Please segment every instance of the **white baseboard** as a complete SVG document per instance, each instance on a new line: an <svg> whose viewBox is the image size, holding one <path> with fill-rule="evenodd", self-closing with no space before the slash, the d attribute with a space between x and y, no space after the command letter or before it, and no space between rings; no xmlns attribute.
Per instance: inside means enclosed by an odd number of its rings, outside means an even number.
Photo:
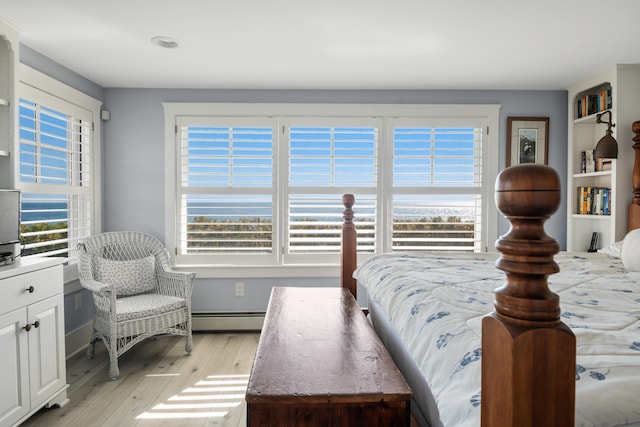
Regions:
<svg viewBox="0 0 640 427"><path fill-rule="evenodd" d="M93 322L89 322L77 329L66 334L65 339L65 350L67 359L86 349L88 345L93 329Z"/></svg>
<svg viewBox="0 0 640 427"><path fill-rule="evenodd" d="M265 312L194 312L192 315L192 331L260 331L263 325ZM68 359L80 352L86 350L92 333L93 321L88 323L65 335L66 357Z"/></svg>
<svg viewBox="0 0 640 427"><path fill-rule="evenodd" d="M263 325L265 312L192 312L192 331L260 331Z"/></svg>

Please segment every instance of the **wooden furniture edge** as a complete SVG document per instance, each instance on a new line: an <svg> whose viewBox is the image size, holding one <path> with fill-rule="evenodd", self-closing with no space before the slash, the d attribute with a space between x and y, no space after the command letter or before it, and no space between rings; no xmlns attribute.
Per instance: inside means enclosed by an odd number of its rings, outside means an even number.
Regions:
<svg viewBox="0 0 640 427"><path fill-rule="evenodd" d="M640 121L637 121L632 124L632 129L634 136L632 139L634 143L633 147L635 154L633 171L632 176L633 198L632 202L629 206L628 213L628 231L638 228L640 228Z"/></svg>
<svg viewBox="0 0 640 427"><path fill-rule="evenodd" d="M360 310L358 303L347 288L315 287L273 287L270 298L264 325L258 345L245 396L247 407L247 426L293 426L356 425L361 421L370 426L410 425L410 403L412 392L384 345Z"/></svg>

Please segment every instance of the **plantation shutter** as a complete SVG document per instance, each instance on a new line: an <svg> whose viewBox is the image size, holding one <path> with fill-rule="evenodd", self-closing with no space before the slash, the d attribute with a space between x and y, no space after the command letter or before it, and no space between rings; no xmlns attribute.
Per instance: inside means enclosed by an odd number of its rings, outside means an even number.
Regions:
<svg viewBox="0 0 640 427"><path fill-rule="evenodd" d="M254 256L246 263L254 263L259 259L267 263L273 263L276 259L274 236L275 228L274 154L275 150L274 137L277 119L254 117L248 118L180 117L177 124L180 165L179 170L178 206L179 232L178 255L189 255L196 258L214 254L220 263L226 258L234 258L234 263L243 263L241 255L250 254Z"/></svg>
<svg viewBox="0 0 640 427"><path fill-rule="evenodd" d="M483 204L482 199L482 144L485 127L480 119L435 120L407 120L396 120L393 132L393 195L390 208L392 227L391 251L440 250L477 251L481 249Z"/></svg>
<svg viewBox="0 0 640 427"><path fill-rule="evenodd" d="M377 207L376 198L376 189L378 181L378 148L381 120L368 118L337 118L309 119L296 118L290 120L287 129L288 155L284 163L288 165L287 176L287 230L285 255L292 261L299 262L310 260L317 262L327 255L332 259L340 252L343 217L342 194L355 192L358 209L356 229L359 235L359 249L368 252L374 252Z"/></svg>
<svg viewBox="0 0 640 427"><path fill-rule="evenodd" d="M278 274L322 274L339 261L343 215L342 195L355 195L354 218L360 262L373 254L394 251L428 251L433 250L484 251L489 249L496 233L492 183L497 175L497 133L488 134L489 125L498 127L499 106L336 104L268 104L217 103L198 105L168 102L165 106L167 160L175 161L174 180L168 180L169 200L175 201L173 212L167 212L169 245L175 247L176 265L197 266L217 265L222 268L211 274L233 274L233 268L256 267L247 274L266 274L274 278Z"/></svg>
<svg viewBox="0 0 640 427"><path fill-rule="evenodd" d="M66 257L70 263L75 263L77 243L91 234L93 181L92 160L92 112L76 105L27 85L22 85L19 106L19 186L22 191L21 202L21 238L24 245L23 255L35 254Z"/></svg>

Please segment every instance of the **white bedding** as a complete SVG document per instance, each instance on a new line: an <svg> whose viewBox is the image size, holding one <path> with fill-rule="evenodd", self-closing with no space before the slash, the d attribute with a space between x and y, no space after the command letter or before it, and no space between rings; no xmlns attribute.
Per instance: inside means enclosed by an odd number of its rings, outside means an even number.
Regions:
<svg viewBox="0 0 640 427"><path fill-rule="evenodd" d="M443 426L479 426L481 374L481 318L493 310L493 292L505 282L505 274L494 266L498 254L442 254L434 255L413 253L409 254L388 254L372 257L356 270L354 277L367 289L369 296L384 308L397 332L428 382L438 405ZM563 322L571 327L577 338L576 396L576 426L622 426L640 423L640 273L625 270L620 259L601 254L570 253L562 252L554 257L561 271L549 277L550 289L560 295Z"/></svg>

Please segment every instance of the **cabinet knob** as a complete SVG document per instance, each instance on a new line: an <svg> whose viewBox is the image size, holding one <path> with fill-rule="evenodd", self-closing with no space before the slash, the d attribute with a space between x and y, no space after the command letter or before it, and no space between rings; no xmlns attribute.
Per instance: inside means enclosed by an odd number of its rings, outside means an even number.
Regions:
<svg viewBox="0 0 640 427"><path fill-rule="evenodd" d="M27 323L22 329L25 329L28 333L32 328L33 327L38 328L39 326L39 321L35 321L35 322L31 324Z"/></svg>
<svg viewBox="0 0 640 427"><path fill-rule="evenodd" d="M26 288L26 291L30 292L28 293L33 293L35 290L36 289L32 286L28 286L30 287Z"/></svg>

